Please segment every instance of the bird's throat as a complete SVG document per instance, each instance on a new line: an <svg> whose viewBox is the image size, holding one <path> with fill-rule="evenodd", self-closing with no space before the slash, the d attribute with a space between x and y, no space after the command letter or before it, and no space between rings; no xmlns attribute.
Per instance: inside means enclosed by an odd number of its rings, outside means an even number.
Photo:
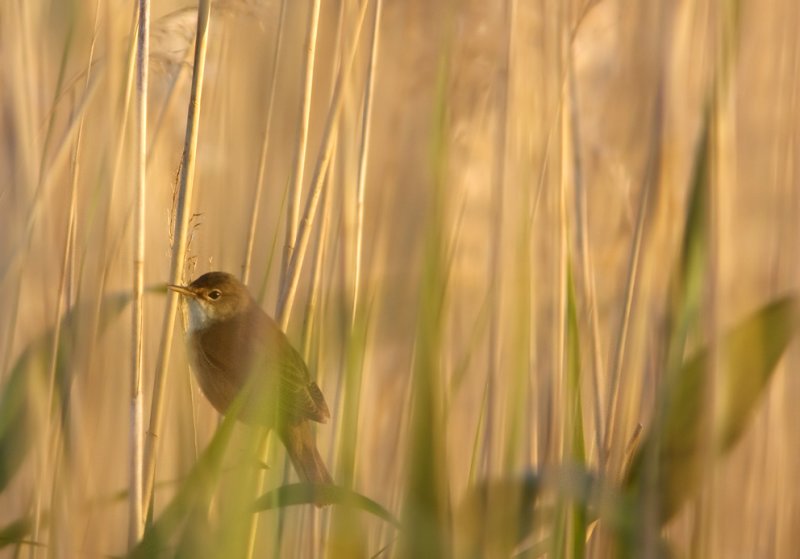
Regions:
<svg viewBox="0 0 800 559"><path fill-rule="evenodd" d="M192 334L209 326L211 322L211 319L201 304L201 303L194 299L187 301L188 312L187 329L187 334Z"/></svg>

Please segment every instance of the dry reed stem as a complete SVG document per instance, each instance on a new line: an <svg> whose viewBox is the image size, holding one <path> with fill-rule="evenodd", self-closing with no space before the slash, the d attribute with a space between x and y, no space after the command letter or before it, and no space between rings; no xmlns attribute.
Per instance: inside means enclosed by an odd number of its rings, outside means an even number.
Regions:
<svg viewBox="0 0 800 559"><path fill-rule="evenodd" d="M592 377L593 415L595 430L595 443L599 463L605 463L601 426L602 422L601 391L600 387L601 379L605 377L601 343L594 270L589 235L588 198L586 185L583 179L583 166L581 158L581 140L577 86L575 74L574 42L575 32L569 46L568 64L568 91L573 144L574 194L575 198L578 251L581 261L585 314L590 322L591 356L593 373Z"/></svg>
<svg viewBox="0 0 800 559"><path fill-rule="evenodd" d="M355 246L353 262L352 293L350 315L350 330L345 337L352 338L356 333L356 320L358 316L361 267L363 247L364 197L365 199L367 167L369 154L375 74L380 36L380 20L382 9L382 0L376 0L373 12L372 33L370 40L370 49L364 88L364 95L361 119L361 141L359 146L356 191L356 219ZM355 455L359 431L359 422L363 381L363 354L356 364L349 364L343 380L343 391L336 396L344 394L342 419L339 425L337 447L339 451L338 462L343 484L350 488L354 487L357 471ZM342 251L342 282L346 285L349 279L347 272L348 263L347 251ZM345 228L349 229L351 218L346 205L343 209ZM359 350L350 345L345 351L350 355ZM348 176L347 169L342 169L343 176ZM361 313L362 321L367 314ZM359 326L359 331L363 331L363 326ZM346 360L353 359L349 355ZM344 188L343 193L349 192Z"/></svg>
<svg viewBox="0 0 800 559"><path fill-rule="evenodd" d="M562 80L560 91L562 111L560 111L561 127L560 173L555 203L557 251L555 290L557 312L554 325L555 333L554 361L555 365L552 396L555 403L563 409L568 409L567 366L567 310L570 224L568 220L567 203L567 192L573 179L572 174L573 160L570 156L575 148L571 132L571 114L566 106L567 86L567 79L564 67L565 61L559 60L558 73ZM565 439L567 431L563 416L553 421L553 428L550 432L552 439L551 449L553 453L550 458L559 461L563 459L565 454ZM565 21L560 21L560 27L566 25Z"/></svg>
<svg viewBox="0 0 800 559"><path fill-rule="evenodd" d="M351 313L351 325L354 323L358 306L360 289L363 245L364 207L368 158L369 158L370 137L375 76L378 56L380 35L380 22L383 0L376 0L374 14L370 52L370 58L367 70L362 117L361 138L357 183L356 200L356 240L353 285L353 299Z"/></svg>
<svg viewBox="0 0 800 559"><path fill-rule="evenodd" d="M303 79L300 118L298 124L298 143L295 154L292 175L289 186L285 242L281 271L281 281L280 292L285 286L287 273L295 248L303 183L305 162L308 142L308 133L313 86L315 56L320 7L320 0L311 0L311 5L309 10L303 62Z"/></svg>
<svg viewBox="0 0 800 559"><path fill-rule="evenodd" d="M107 213L110 213L115 187L118 181L122 158L124 150L128 119L133 89L132 85L134 80L136 65L138 27L138 18L134 17L132 20L131 39L128 55L126 79L123 91L122 109L119 122L120 122L119 131L116 144L117 147L113 161L112 168L112 175L108 200ZM110 237L110 221L107 220L106 224L107 228L101 240L103 244L103 253Z"/></svg>
<svg viewBox="0 0 800 559"><path fill-rule="evenodd" d="M315 249L314 260L311 275L311 285L301 341L302 345L302 353L307 363L311 364L312 338L314 334L315 318L321 314L319 307L322 289L323 267L329 241L331 194L331 188L327 187L323 193L322 208L322 214L320 223L318 240ZM313 536L310 540L309 544L312 550L309 556L316 557L322 555L321 540L321 525L319 515L315 511L311 511L311 532ZM318 373L316 380L318 384L323 385ZM321 324L316 331L323 329ZM315 361L320 362L317 354ZM327 180L332 180L331 174ZM318 371L319 367L313 367Z"/></svg>
<svg viewBox="0 0 800 559"><path fill-rule="evenodd" d="M341 2L339 6L339 11L337 15L337 24L335 44L332 52L334 53L333 68L333 75L338 75L341 68L343 55L342 50L344 30L344 25L346 18L345 14L346 2ZM337 177L337 162L335 158L331 163L331 168L328 172L326 178L327 184L325 188L329 189L333 187L335 177ZM332 409L340 409L340 392L342 383L339 377L336 384L332 405ZM333 462L336 451L341 446L336 429L340 426L333 427L336 432L334 436L334 440L331 446L330 458L329 462ZM335 82L331 84L330 98L329 102L332 102L335 91ZM323 200L324 204L331 204L331 196L326 195ZM324 308L327 302L325 298L323 298L320 312L324 313ZM333 140L335 144L338 144L339 138L337 134ZM334 145L333 151L338 153L338 146ZM330 208L323 206L323 211L330 211ZM320 336L324 334L324 330L320 330ZM332 252L336 253L336 248L334 247Z"/></svg>
<svg viewBox="0 0 800 559"><path fill-rule="evenodd" d="M670 324L661 322L669 287L663 267L674 260L683 215L682 193L696 147L693 145L699 98L713 79L714 65L703 64L703 57L714 59L718 46L710 35L727 4L674 8L680 25L659 48L647 35L655 6L617 14L613 6L585 23L569 56L560 61L558 39L565 20L552 16L560 10L570 18L583 7L559 7L556 0L541 5L520 2L515 50L519 48L510 74L501 310L484 303L492 240L488 237L497 224L490 220L491 172L496 150L497 102L495 77L503 43L507 39L498 18L499 3L490 18L471 0L459 7L459 22L476 16L490 37L490 49L475 53L479 63L489 60L479 88L463 87L447 95L442 103L457 111L461 95L470 100L480 97L481 121L468 122L458 132L481 142L471 163L484 187L479 210L454 234L467 265L448 285L447 338L434 355L451 383L447 393L448 462L453 498L458 503L474 438L475 469L481 471L485 425L477 414L485 405L488 316L500 315L500 369L497 370L492 455L494 473L506 472L530 440L539 455L528 466L546 461L544 449L556 446L544 441L551 422L566 425L565 443L569 442L569 426L578 423L565 414L564 403L550 400L557 379L553 365L560 224L567 223L580 305L577 329L567 328L568 343L577 330L584 342L583 372L591 375L582 381L594 400L584 397L582 412L592 436L589 463L607 465L608 479L614 479L620 460L624 469L640 451L625 445L635 422L644 421L654 408L663 366L659 349L664 347ZM363 139L368 51L361 51L344 91L345 99L299 285L304 303L303 342L319 353L318 365L326 386L336 387L341 370L341 343L366 323L370 337L351 344L354 360L364 358L364 399L355 453L356 485L394 511L401 509L406 486L403 470L424 458L403 443L409 408L406 359L414 360L412 315L417 309L410 308L420 281L417 272L419 249L425 245L425 233L414 229L419 213L427 209L431 90L427 89L437 54L433 52L431 25L421 20L432 13L424 2L413 7L384 4L370 140ZM81 152L70 171L80 120L75 122L58 170L51 167L58 143L80 101L85 74L75 88L47 107L55 91L62 91L56 74L60 56L68 70L84 63L73 56L89 44L89 5L74 12L77 23L71 40L63 22L53 21L44 4L10 4L1 18L0 51L7 54L2 81L7 82L0 128L8 131L0 175L12 179L6 188L0 186L0 219L11 217L2 250L28 242L4 286L7 302L0 359L13 362L16 351L42 322L54 330L56 314L67 314L73 285L80 286L80 298L90 295L84 281L98 277L97 270L104 272L96 293L103 293L106 273L109 285L129 285L130 226L135 221L128 195L109 194L119 181L133 182L133 123L127 123L124 96L132 12L108 13L108 44L122 49L107 56L112 63L91 69L101 89L87 112ZM743 22L741 64L738 60L732 94L753 102L730 107L736 120L729 120L720 106L717 127L735 126L737 146L749 155L725 171L738 173L735 185L718 175L714 187L725 184L711 210L719 213L717 278L699 286L720 290L715 301L698 312L698 327L748 306L754 299L798 287L792 254L798 196L793 187L797 134L783 125L796 112L798 44L788 23L800 11L785 0ZM128 430L127 367L105 376L115 347L128 346L130 317L99 338L89 335L94 323L82 324L69 367L77 373L70 395L68 423L52 422L53 437L44 437L47 418L32 435L35 445L4 494L7 518L31 516L37 491L41 493L41 528L36 541L28 534L9 543L22 557L28 557L31 543L39 544L38 554L95 556L125 551ZM795 540L791 511L796 499L786 491L799 456L785 427L796 419L790 402L797 387L790 375L773 379L765 404L742 442L723 464L714 461L714 486L704 492L665 532L657 526L650 532L653 545L663 538L679 553L712 556L745 549L745 556L776 550L776 556L788 556ZM650 116L652 55L660 49L669 59L664 160L658 191L651 191L619 382L616 427L606 434L610 381L627 292L624 285L643 191L641 171L653 140ZM289 157L276 163L290 176L299 108L307 2L290 4L279 73L298 77L277 85L268 161L261 168L268 184L273 157L281 147ZM279 523L282 540L276 549L287 556L321 556L327 540L341 532L329 519L339 512L328 508L321 514L321 536L311 522L313 510L295 507L260 515L256 554L270 553ZM203 121L203 133L223 127L222 136L248 144L261 141L266 119L247 120L247 106L261 102L266 110L271 82L235 88L224 118ZM314 106L328 112L330 85L338 76L331 47L340 6L347 10L345 21L348 45L360 2L345 1L321 14ZM174 434L165 409L163 441L159 443L157 481L177 459L177 468L191 462L191 428L187 411L178 420ZM239 47L250 48L256 38L229 35L230 47L218 60L237 79L252 81L253 74L239 73L246 64L268 79L272 53L260 52L236 60ZM363 535L369 552L391 556L394 536L391 527L365 520ZM568 215L557 204L559 166L571 158L566 150L559 161L562 129L572 135L574 187L565 175ZM182 149L181 139L173 146L171 120L183 118L172 109L151 115L149 157L152 157L156 123L164 125L156 150ZM344 438L326 428L319 431L327 464L340 469L336 453L351 452L346 443L354 431L344 427ZM256 217L260 233L265 217L246 206L224 233L244 248L248 217ZM261 204L285 219L283 207L289 188L261 184ZM314 160L324 124L312 112L308 160ZM380 179L381 185L364 183L364 222L358 223L360 163L367 161L366 180ZM29 240L22 237L34 195L45 197ZM330 407L338 428L346 408L357 398L354 384L341 383L353 397ZM80 165L80 183L72 225L68 222L70 172L74 181ZM159 254L167 254L166 239L148 238L147 270ZM168 186L174 173L149 166L148 181ZM776 57L766 60L752 50L768 33ZM588 555L596 555L597 543L614 537L608 524L595 531ZM225 542L215 538L217 522L225 519L211 516L210 549L225 549ZM155 19L151 27L150 84L155 80ZM260 283L259 254L250 254L252 284ZM276 254L283 255L284 223L275 224ZM214 206L226 200L226 192L199 192ZM716 326L698 329L688 342L695 346ZM531 524L547 539L551 516ZM728 165L723 142L713 161L718 169ZM36 405L46 403L47 380L36 389ZM653 52L636 53L629 48L646 39ZM247 493L225 501L235 507L247 506ZM737 512L760 513L742 532L748 521L735 518ZM305 205L313 166L307 169L301 202ZM157 336L146 336L145 355L157 348ZM45 138L49 114L55 113L51 143ZM533 44L523 39L540 29L546 38ZM251 202L258 184L236 193ZM558 538L549 538L564 556L571 554ZM513 392L528 381L534 388L522 396ZM156 489L157 506L173 488ZM278 4L265 24L275 30ZM59 342L63 351L70 338L65 325ZM51 348L41 349L47 376ZM454 71L472 67L474 60L458 61ZM221 246L215 239L200 248L203 253ZM571 79L558 101L558 81ZM39 161L42 181L50 181L43 191L37 188ZM448 217L460 202L448 196ZM204 101L205 113L213 93L208 83ZM375 207L386 202L391 210L380 216ZM236 475L228 473L219 491L224 491ZM149 193L149 205L169 195ZM365 144L369 158L360 158L358 142ZM288 131L288 145L279 146L278 137ZM389 237L382 254L376 237ZM443 193L455 193L460 185L449 183ZM475 327L457 322L471 314ZM530 556L534 551L525 545L515 551ZM382 114L379 103L391 105L395 110ZM547 179L536 183L540 163ZM524 343L527 334L530 351L527 368ZM211 78L213 59L206 64L206 80ZM797 355L787 353L787 373ZM186 542L197 524L186 524ZM59 270L65 281L57 297ZM369 49L369 37L362 36L361 48ZM546 184L546 206L538 208ZM639 175L633 184L626 180L631 172ZM235 530L243 535L250 519ZM484 87L489 80L493 87L489 98ZM474 246L466 247L471 236L479 237ZM605 436L609 437L610 457L606 456ZM468 37L480 49L481 37ZM346 160L351 169L332 166ZM280 114L287 99L290 114ZM85 510L81 496L93 501ZM246 22L246 32L259 22ZM55 401L58 407L59 391L56 381Z"/></svg>
<svg viewBox="0 0 800 559"><path fill-rule="evenodd" d="M304 55L303 94L301 105L301 116L298 126L298 144L295 156L292 178L288 186L288 197L285 246L282 261L279 292L285 288L287 279L286 272L293 251L296 234L308 138L308 132L313 85L315 53L319 19L320 0L312 0L308 18L308 24ZM274 55L266 125L264 131L256 188L251 215L242 276L245 284L249 278L258 212L263 187L276 87L285 21L287 0L281 2L281 8ZM246 557L250 558L254 555L259 516L252 515L249 531ZM266 436L258 451L262 461L266 461L270 452ZM262 494L266 478L266 471L261 471L256 482L257 494ZM287 323L281 323L281 327L286 330Z"/></svg>
<svg viewBox="0 0 800 559"><path fill-rule="evenodd" d="M308 302L306 308L301 339L302 349L301 353L307 360L311 350L311 342L320 298L323 264L328 241L330 215L330 186L322 192L322 214L317 242L314 251L314 258L311 273L311 285ZM333 180L329 174L328 181Z"/></svg>
<svg viewBox="0 0 800 559"><path fill-rule="evenodd" d="M38 479L46 479L46 474L56 460L58 444L55 439L59 437L58 429L52 424L57 420L55 416L55 390L59 351L65 304L71 247L74 241L77 201L77 166L73 174L73 186L71 190L67 229L65 237L60 275L54 331L52 343L50 350L50 362L48 372L48 383L47 408L53 415L47 423L44 440L45 453L40 463L41 471ZM42 514L42 490L36 491L32 537L33 541L40 541L40 534ZM38 554L38 546L31 546L31 556L35 558ZM79 151L79 135L76 140L75 160ZM54 474L53 487L55 488L57 475Z"/></svg>
<svg viewBox="0 0 800 559"><path fill-rule="evenodd" d="M369 0L363 0L360 9L354 31L353 42L342 66L338 73L333 95L323 134L321 148L318 157L303 217L300 223L294 250L287 271L287 277L279 298L276 313L276 320L285 331L299 279L299 275L310 236L310 232L315 216L320 194L327 174L333 150L335 131L337 127L343 104L343 97L342 93L346 76L350 74L358 47L359 39Z"/></svg>
<svg viewBox="0 0 800 559"><path fill-rule="evenodd" d="M138 542L143 533L142 473L144 436L143 429L142 370L144 307L143 303L144 283L146 220L147 118L147 111L150 10L149 0L138 0L138 11L136 71L135 120L136 125L135 162L135 197L133 241L133 298L132 305L130 441L129 492L128 544L131 548Z"/></svg>
<svg viewBox="0 0 800 559"><path fill-rule="evenodd" d="M17 245L12 249L9 261L0 272L0 284L4 283L8 275L22 266L24 262L24 252L27 247L43 205L45 201L52 182L56 177L56 172L65 161L69 152L66 148L70 143L76 131L77 126L84 114L97 88L97 79L89 81L89 82L77 107L73 112L65 130L62 135L49 166L43 169L43 173L40 177L36 192L34 196L32 206L28 214L24 234Z"/></svg>
<svg viewBox="0 0 800 559"><path fill-rule="evenodd" d="M632 310L638 288L639 272L642 246L649 206L650 191L654 184L654 169L655 161L658 157L655 152L661 148L658 146L652 146L645 183L641 193L633 242L629 258L625 294L625 301L619 331L615 339L614 358L607 397L607 418L604 431L603 442L603 449L600 454L606 456L606 462L603 467L609 466L610 454L619 414L618 409L620 393L620 380L624 366Z"/></svg>
<svg viewBox="0 0 800 559"><path fill-rule="evenodd" d="M172 106L177 98L182 85L183 79L186 74L187 65L182 65L176 70L169 86L167 97L163 103L155 124L152 131L151 136L150 145L147 152L147 165L151 164L153 158L157 152L156 148L161 137L161 132L165 129L164 125L170 115ZM186 58L188 59L190 52L187 48Z"/></svg>
<svg viewBox="0 0 800 559"><path fill-rule="evenodd" d="M255 237L264 184L270 136L276 93L277 79L283 45L288 0L281 0L278 28L277 28L272 66L270 87L266 121L262 138L262 145L253 200L251 208L250 222L245 249L245 255L242 273L242 282L248 285L250 274Z"/></svg>
<svg viewBox="0 0 800 559"><path fill-rule="evenodd" d="M82 110L75 137L72 160L72 174L67 229L65 237L57 300L57 305L53 338L51 349L51 359L48 372L48 392L47 401L49 410L54 410L56 377L64 309L70 298L68 291L68 285L73 267L75 254L74 250L77 220L77 196L80 173L80 156L85 119ZM53 433L53 420L48 422L45 437L46 454L41 463L42 473L39 479L45 479L44 473L51 467L50 462L56 460L57 448L60 443L53 439L54 448L51 453L49 444L52 436L59 437L59 432ZM94 30L88 58L88 67L84 91L88 91L91 81L91 70L95 47L99 22L99 1L95 6ZM41 502L41 491L37 491L35 504L32 537L33 541L39 541L42 515ZM51 495L55 494L58 476L54 474L52 484ZM33 546L31 550L32 556L36 556L38 550ZM44 155L41 163L44 165Z"/></svg>
<svg viewBox="0 0 800 559"><path fill-rule="evenodd" d="M180 175L173 248L170 271L170 283L180 283L185 259L190 216L190 210L193 193L197 143L202 95L202 89L210 21L210 0L200 0L199 5L191 90L188 108L185 143ZM151 414L146 440L144 466L143 501L146 511L152 496L155 478L157 447L157 439L160 432L163 415L165 385L178 302L178 293L171 291L167 294L167 300L158 353L151 407Z"/></svg>
<svg viewBox="0 0 800 559"><path fill-rule="evenodd" d="M491 312L489 322L486 389L486 408L483 447L483 471L486 476L494 474L493 453L497 407L497 386L496 377L500 361L502 292L504 235L503 237L504 207L508 168L507 153L508 131L508 111L510 91L511 34L509 31L504 44L503 56L498 65L495 78L497 86L495 94L496 98L495 137L492 168L491 209L490 230L489 235L491 245L487 271ZM503 19L507 30L511 28L511 9L507 1L502 8L504 14Z"/></svg>
<svg viewBox="0 0 800 559"><path fill-rule="evenodd" d="M275 49L272 59L272 74L270 82L269 99L267 110L267 120L264 126L264 134L261 140L261 154L258 164L258 173L250 217L250 222L245 249L244 263L242 265L242 283L247 284L250 279L250 271L252 264L259 210L261 206L261 197L264 190L264 178L267 166L267 155L269 151L269 139L275 103L275 96L278 80L278 69L280 63L286 19L287 5L289 0L282 0L275 41ZM245 557L252 557L255 553L259 516L255 513L250 521ZM270 447L270 438L266 433L261 440L259 447L256 452L262 462L267 463L269 459ZM260 495L263 491L267 475L266 470L261 470L256 481L257 494Z"/></svg>

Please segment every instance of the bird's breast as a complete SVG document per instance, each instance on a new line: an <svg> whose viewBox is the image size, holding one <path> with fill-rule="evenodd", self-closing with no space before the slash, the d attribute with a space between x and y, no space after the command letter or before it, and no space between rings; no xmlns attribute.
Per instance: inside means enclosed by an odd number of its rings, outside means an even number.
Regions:
<svg viewBox="0 0 800 559"><path fill-rule="evenodd" d="M220 413L224 413L241 390L252 367L253 349L250 338L233 324L207 323L205 327L187 331L187 346L192 369L203 393L210 402Z"/></svg>

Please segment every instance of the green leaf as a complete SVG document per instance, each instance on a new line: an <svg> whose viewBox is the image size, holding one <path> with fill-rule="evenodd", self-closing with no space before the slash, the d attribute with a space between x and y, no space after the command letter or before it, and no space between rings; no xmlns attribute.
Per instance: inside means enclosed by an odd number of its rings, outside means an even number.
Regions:
<svg viewBox="0 0 800 559"><path fill-rule="evenodd" d="M699 487L704 459L708 454L704 447L712 415L706 397L710 371L710 348L703 348L685 362L675 378L668 379L660 414L634 459L626 480L626 486L640 493L644 488L652 489L659 508L661 525L669 520ZM743 320L726 334L719 347L720 389L719 415L715 426L714 455L722 455L732 447L740 437L779 360L793 336L797 323L798 298L789 296L771 302Z"/></svg>
<svg viewBox="0 0 800 559"><path fill-rule="evenodd" d="M797 298L789 296L774 301L764 307L756 314L733 330L728 337L724 357L727 374L722 386L721 415L719 419L719 448L724 453L732 448L745 430L756 404L793 336L796 328L800 302ZM705 363L695 363L699 369L705 368Z"/></svg>
<svg viewBox="0 0 800 559"><path fill-rule="evenodd" d="M134 558L150 558L168 555L168 546L177 534L182 533L177 550L177 555L197 557L200 549L208 556L217 556L215 545L221 545L220 550L226 549L229 542L217 541L212 535L208 544L199 548L192 542L200 538L207 538L216 531L208 522L207 513L210 501L219 483L223 460L242 402L237 398L209 444L178 489L175 495L153 524L147 528L142 539L127 557ZM252 508L247 509L249 514L281 507L299 504L338 504L360 508L399 527L398 520L379 504L357 493L338 486L317 486L306 484L291 484L271 491L260 497Z"/></svg>
<svg viewBox="0 0 800 559"><path fill-rule="evenodd" d="M441 60L437 81L436 118L433 130L433 171L435 179L430 194L421 276L411 392L412 404L409 421L409 433L404 451L406 458L407 482L404 488L402 519L405 529L399 538L397 556L402 557L447 559L452 556L451 541L450 480L447 474L445 411L442 381L444 377L441 360L444 331L445 303L448 285L448 263L446 259L445 220L447 200L444 178L447 136L444 132L446 106L444 94L450 56L445 55Z"/></svg>
<svg viewBox="0 0 800 559"><path fill-rule="evenodd" d="M31 399L31 380L35 377L41 378L42 374L39 370L34 372L35 354L29 347L18 359L13 368L0 396L0 493L5 489L21 466L33 441L34 429L34 417Z"/></svg>
<svg viewBox="0 0 800 559"><path fill-rule="evenodd" d="M457 557L508 557L518 545L532 536L546 534L552 539L554 524L561 521L561 512L554 518L546 513L541 503L570 503L585 513L586 517L580 525L583 531L579 536L585 539L585 522L602 514L608 526L615 530L623 530L626 521L621 502L615 492L607 487L591 472L581 464L564 464L539 471L530 471L514 476L482 481L470 488L457 509L455 517Z"/></svg>
<svg viewBox="0 0 800 559"><path fill-rule="evenodd" d="M585 439L583 427L581 383L581 367L580 334L578 324L575 287L571 264L568 268L567 279L568 283L567 298L567 333L566 338L567 348L567 374L568 396L568 409L569 417L567 425L572 427L568 444L572 460L582 465L586 462Z"/></svg>
<svg viewBox="0 0 800 559"><path fill-rule="evenodd" d="M568 429L571 425L570 438L566 442L570 451L571 459L582 466L585 464L586 458L582 411L580 335L578 326L577 309L574 278L571 263L568 267L567 280L568 284L567 297L567 373L568 409L569 417L567 423ZM573 503L568 505L567 512L569 517L565 525L569 538L567 544L569 548L566 556L573 557L583 557L585 553L586 530L587 524L587 508L584 503Z"/></svg>
<svg viewBox="0 0 800 559"><path fill-rule="evenodd" d="M181 528L194 529L197 523L185 522L191 518L203 518L215 489L218 484L224 456L243 402L240 395L234 402L206 448L200 456L170 502L152 525L147 527L141 540L127 555L131 558L145 558L160 557L165 551L168 543Z"/></svg>
<svg viewBox="0 0 800 559"><path fill-rule="evenodd" d="M670 328L665 369L668 375L673 375L682 366L686 347L686 342L696 326L701 307L706 275L706 266L708 255L708 205L710 145L709 128L710 111L705 110L703 128L696 150L688 203L688 211L684 228L680 261L671 280L667 322Z"/></svg>
<svg viewBox="0 0 800 559"><path fill-rule="evenodd" d="M30 517L25 517L16 520L0 528L0 549L10 545L23 543L25 537L29 535L32 527L32 521Z"/></svg>
<svg viewBox="0 0 800 559"><path fill-rule="evenodd" d="M519 542L533 531L534 511L542 490L542 480L538 472L530 471L517 476L481 481L470 488L456 511L455 522L456 535L455 540L457 557L474 558L487 556L498 557L508 557Z"/></svg>
<svg viewBox="0 0 800 559"><path fill-rule="evenodd" d="M55 333L55 328L51 328L29 344L16 360L0 395L0 493L6 488L19 469L32 445L36 433L41 431L35 426L46 419L47 408L45 400L49 384L48 372ZM72 355L81 323L89 314L89 306L81 305L71 310L62 318L56 365L55 376L52 380L56 396L60 405L61 420L65 421L68 412L70 387L73 379ZM111 321L120 314L131 298L130 293L107 295L101 302L98 330L101 334Z"/></svg>
<svg viewBox="0 0 800 559"><path fill-rule="evenodd" d="M295 483L281 486L263 495L255 502L255 511L265 511L295 505L307 504L322 505L340 505L360 509L386 521L396 527L401 528L400 522L385 508L373 500L352 490L336 485L317 485L305 483Z"/></svg>

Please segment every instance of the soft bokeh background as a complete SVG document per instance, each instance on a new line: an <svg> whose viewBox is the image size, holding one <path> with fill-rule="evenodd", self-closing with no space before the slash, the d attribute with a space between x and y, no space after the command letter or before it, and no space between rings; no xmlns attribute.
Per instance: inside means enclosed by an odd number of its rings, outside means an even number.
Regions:
<svg viewBox="0 0 800 559"><path fill-rule="evenodd" d="M570 420L565 412L563 346L566 265L570 261L577 293L582 355L582 418L589 466L599 465L598 442L608 421L611 377L619 374L621 408L611 443L621 449L652 416L668 281L678 254L692 166L706 104L713 104L712 240L704 324L711 333L798 284L798 83L800 7L794 0L672 2L517 0L507 2L383 0L364 209L363 272L357 298L358 323L351 328L357 178L362 106L372 18L368 14L346 95L326 201L327 231L314 234L288 333L301 347L314 257L322 249L319 291L307 356L334 413L331 423L317 428L318 444L336 479L347 385L347 348L362 325L366 333L356 352L363 370L353 487L399 515L412 448L407 442L413 377L425 304L427 253L439 233L445 270L435 384L442 400L443 457L451 504L460 502L471 480L561 461ZM128 39L135 11L131 1L6 1L0 8L0 376L4 378L23 349L74 304L96 305L101 293L129 290L132 282L133 125L120 137ZM51 514L52 528L41 530L39 556L94 557L123 552L126 545L126 501L107 501L127 486L130 325L128 311L94 341L77 347L68 437L71 450L58 469L42 458L54 431L41 426L20 473L0 496L0 524L34 513L37 503ZM262 145L280 1L214 1L200 129L188 280L212 269L241 273ZM714 557L791 557L800 546L800 497L793 480L799 468L797 350L788 351L739 446L712 468L712 481L666 530L678 556L701 548ZM173 202L183 145L195 14L190 5L172 1L153 3L145 275L148 286L168 280ZM276 308L287 189L297 139L307 2L289 2L250 282L268 312ZM216 414L191 383L182 345L177 336L169 371L167 413L160 445L157 480L176 480L186 473L218 424ZM358 2L345 0L321 5L305 185L313 175L337 65L339 23L345 47L351 41ZM145 416L147 420L164 305L163 294L149 293L145 305ZM295 508L286 513L281 556L314 555L325 535L299 543L312 515ZM366 557L397 541L394 532L361 512L366 532ZM275 444L266 483L272 488L283 481L283 450ZM271 550L276 513L262 513L262 545ZM66 245L73 177L76 185L74 243ZM175 485L165 484L156 491L157 512L167 502ZM630 277L637 283L628 320L624 317ZM82 144L76 149L73 117L82 119Z"/></svg>

